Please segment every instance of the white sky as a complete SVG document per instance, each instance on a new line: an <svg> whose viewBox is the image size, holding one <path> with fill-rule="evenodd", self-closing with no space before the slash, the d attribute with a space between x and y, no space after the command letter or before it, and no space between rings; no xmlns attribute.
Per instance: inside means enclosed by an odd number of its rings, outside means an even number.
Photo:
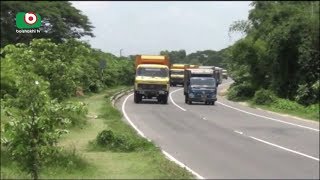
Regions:
<svg viewBox="0 0 320 180"><path fill-rule="evenodd" d="M249 10L253 8L249 5L252 1L220 1L216 2L204 1L201 2L197 1L170 1L157 2L137 1L135 2L117 1L72 1L73 6L80 10L87 16L94 27L93 32L96 37L92 38L87 37L82 40L88 40L93 48L99 48L106 52L110 52L118 56L121 48L124 56L136 54L158 54L162 50L176 50L185 49L188 54L201 50L219 50L227 47L232 44L242 36L239 34L233 34L230 39L228 35L228 31L229 27L234 21L247 19Z"/></svg>

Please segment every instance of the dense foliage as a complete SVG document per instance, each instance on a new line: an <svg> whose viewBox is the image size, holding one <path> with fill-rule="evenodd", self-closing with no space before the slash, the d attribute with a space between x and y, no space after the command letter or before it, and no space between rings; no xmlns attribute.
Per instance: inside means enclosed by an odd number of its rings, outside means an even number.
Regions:
<svg viewBox="0 0 320 180"><path fill-rule="evenodd" d="M128 85L133 83L134 74L133 61L125 58L118 58L110 54L91 48L88 44L71 39L63 43L57 44L48 39L33 39L29 45L20 43L13 45L8 45L1 49L1 97L2 101L1 106L5 113L5 121L1 118L1 130L2 134L1 139L2 146L7 149L13 159L20 164L21 168L30 173L33 179L37 179L42 164L48 162L50 158L59 152L56 145L58 139L68 126L83 125L87 109L83 103L67 101L70 97L89 92L97 92L105 87L117 85ZM105 66L101 66L102 59L106 62Z"/></svg>
<svg viewBox="0 0 320 180"><path fill-rule="evenodd" d="M271 90L279 97L293 100L305 105L309 105L319 102L319 67L320 63L319 58L319 2L311 1L256 1L251 4L255 7L250 11L248 21L237 21L231 26L230 31L240 31L246 33L246 37L235 43L228 51L229 55L226 60L226 64L228 64L228 69L235 82L234 88L242 84L249 84L255 91L262 88ZM255 95L251 93L250 96Z"/></svg>
<svg viewBox="0 0 320 180"><path fill-rule="evenodd" d="M6 94L16 97L18 86L15 82L18 77L23 77L25 72L33 73L45 81L49 83L49 94L52 98L56 98L61 101L72 96L76 95L76 90L80 88L85 92L96 92L100 89L106 86L129 84L133 83L134 74L133 61L123 58L118 58L108 53L104 53L98 50L92 49L88 44L81 42L72 39L60 44L54 43L47 39L35 39L28 45L23 44L9 45L4 48L1 55L5 57L1 61L1 98ZM106 60L106 65L105 69L100 68L100 60Z"/></svg>

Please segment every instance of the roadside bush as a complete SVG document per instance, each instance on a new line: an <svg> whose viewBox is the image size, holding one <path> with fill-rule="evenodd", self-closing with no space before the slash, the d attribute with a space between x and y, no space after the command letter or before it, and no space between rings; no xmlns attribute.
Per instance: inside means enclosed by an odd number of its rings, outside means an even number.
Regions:
<svg viewBox="0 0 320 180"><path fill-rule="evenodd" d="M313 104L319 102L319 98L320 82L318 79L318 81L314 83L311 87L306 84L302 85L299 85L299 87L296 93L295 100L296 101L300 104L307 105Z"/></svg>
<svg viewBox="0 0 320 180"><path fill-rule="evenodd" d="M243 83L245 84L240 84L232 86L230 88L227 96L229 100L233 100L237 101L244 100L250 98L254 96L255 90L252 85L251 85L247 83Z"/></svg>
<svg viewBox="0 0 320 180"><path fill-rule="evenodd" d="M72 126L80 126L80 127L86 124L86 116L88 112L87 106L82 102L78 102L66 101L62 103L61 102L62 107L60 110L61 113L60 114L62 118L66 118L69 119L71 127Z"/></svg>
<svg viewBox="0 0 320 180"><path fill-rule="evenodd" d="M320 104L315 104L311 105L307 107L306 108L306 113L310 114L310 116L315 117L316 120L317 118L317 121L320 121L320 113L319 115L320 109Z"/></svg>
<svg viewBox="0 0 320 180"><path fill-rule="evenodd" d="M253 101L255 104L262 105L268 105L274 102L276 99L275 95L269 90L261 89L257 91L256 92L254 96Z"/></svg>
<svg viewBox="0 0 320 180"><path fill-rule="evenodd" d="M145 139L138 137L139 138L132 137L126 136L128 135L123 135L116 133L115 133L111 130L102 130L97 136L96 141L96 145L103 148L107 150L117 151L124 152L129 152L146 150L154 146L153 145L153 144Z"/></svg>
<svg viewBox="0 0 320 180"><path fill-rule="evenodd" d="M288 100L286 99L282 99L278 98L274 103L273 106L278 109L287 110L297 110L305 108L301 105L293 101Z"/></svg>

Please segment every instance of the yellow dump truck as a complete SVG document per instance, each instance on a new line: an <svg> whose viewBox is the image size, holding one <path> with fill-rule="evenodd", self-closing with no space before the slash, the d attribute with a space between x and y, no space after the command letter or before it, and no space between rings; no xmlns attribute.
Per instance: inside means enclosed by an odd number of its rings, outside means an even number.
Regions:
<svg viewBox="0 0 320 180"><path fill-rule="evenodd" d="M167 104L170 84L169 83L169 58L166 56L144 55L137 55L135 63L136 70L134 90L134 103L138 103L142 101L142 99L151 99L155 97L157 98L158 102L163 104Z"/></svg>
<svg viewBox="0 0 320 180"><path fill-rule="evenodd" d="M178 84L183 85L184 83L184 70L190 66L186 64L172 64L170 70L170 85L172 86L176 86Z"/></svg>

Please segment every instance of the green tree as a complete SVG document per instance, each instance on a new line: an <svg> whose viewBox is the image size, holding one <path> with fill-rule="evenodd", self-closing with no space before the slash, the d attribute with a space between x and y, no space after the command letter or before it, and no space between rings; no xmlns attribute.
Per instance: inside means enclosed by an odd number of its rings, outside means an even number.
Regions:
<svg viewBox="0 0 320 180"><path fill-rule="evenodd" d="M256 88L268 88L275 92L278 96L294 100L306 105L319 102L319 94L316 87L319 79L318 69L320 64L319 61L319 2L311 1L312 2L292 1L255 1L251 4L255 7L250 11L249 16L247 21L236 21L230 28L230 32L235 31L243 31L247 36L234 45L231 49L228 60L233 71L241 71L236 66L247 66L251 78L247 79L245 83L249 83ZM237 80L241 77L233 77ZM240 73L232 72L235 75Z"/></svg>
<svg viewBox="0 0 320 180"><path fill-rule="evenodd" d="M186 51L184 50L174 51L170 51L164 50L166 51L162 51L161 50L160 55L165 55L169 56L170 62L171 64L180 63L184 63L185 61L186 55Z"/></svg>
<svg viewBox="0 0 320 180"><path fill-rule="evenodd" d="M60 113L65 108L71 112L73 108L63 107L55 101L50 98L48 94L48 83L44 81L39 77L31 73L25 72L22 77L18 79L17 84L19 88L16 98L6 97L3 102L5 111L10 120L6 125L4 129L4 134L2 134L2 142L9 151L12 157L20 166L24 170L29 173L33 179L38 179L42 164L46 163L58 150L56 146L57 141L61 134L68 132L64 129L68 123L69 125L69 119L63 117Z"/></svg>
<svg viewBox="0 0 320 180"><path fill-rule="evenodd" d="M73 38L79 38L87 35L93 37L92 30L93 27L86 16L81 13L81 11L73 7L70 2L56 1L1 1L1 48L8 44L23 43L28 43L34 38L49 38L56 42L61 42L66 39ZM16 32L15 17L18 12L30 12L30 11L34 12L39 13L42 19L41 33L20 34Z"/></svg>

